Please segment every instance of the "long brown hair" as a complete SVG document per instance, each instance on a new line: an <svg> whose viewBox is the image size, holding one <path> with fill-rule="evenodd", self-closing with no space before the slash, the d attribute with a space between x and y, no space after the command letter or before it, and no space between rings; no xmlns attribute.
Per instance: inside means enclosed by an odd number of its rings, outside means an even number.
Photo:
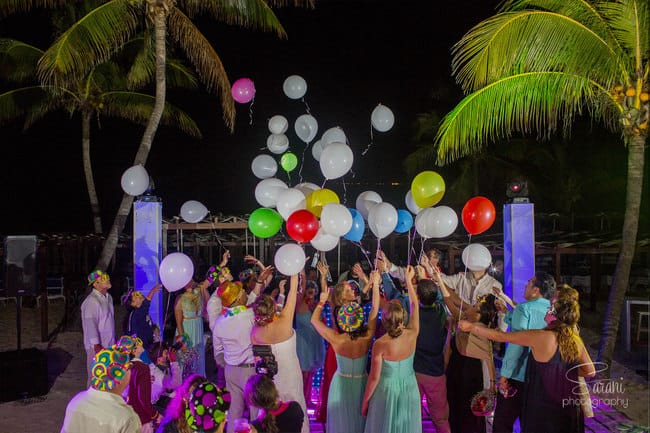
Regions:
<svg viewBox="0 0 650 433"><path fill-rule="evenodd" d="M278 407L279 395L274 383L268 376L261 374L257 374L250 377L246 383L244 389L244 395L249 405L264 409L265 416L262 421L262 429L268 433L279 433L279 429L277 425L275 416L271 412Z"/></svg>
<svg viewBox="0 0 650 433"><path fill-rule="evenodd" d="M393 338L399 337L403 331L402 325L405 323L407 315L406 311L399 301L393 300L388 303L385 309L382 320L383 325L388 335Z"/></svg>
<svg viewBox="0 0 650 433"><path fill-rule="evenodd" d="M557 321L551 329L555 332L561 357L564 362L574 362L580 357L581 347L581 339L579 335L577 326L580 316L579 296L577 291L569 286L561 286L558 292L558 297L554 304L555 314Z"/></svg>

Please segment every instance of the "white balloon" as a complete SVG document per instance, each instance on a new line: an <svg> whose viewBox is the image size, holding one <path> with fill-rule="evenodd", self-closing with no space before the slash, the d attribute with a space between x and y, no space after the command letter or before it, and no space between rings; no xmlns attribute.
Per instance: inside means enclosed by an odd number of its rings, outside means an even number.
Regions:
<svg viewBox="0 0 650 433"><path fill-rule="evenodd" d="M323 174L326 179L335 179L343 176L351 169L354 159L353 153L349 146L343 143L338 143L334 142L327 146L320 155L320 167Z"/></svg>
<svg viewBox="0 0 650 433"><path fill-rule="evenodd" d="M295 210L306 209L306 197L301 190L294 188L289 188L282 191L277 195L276 208L285 221L286 221Z"/></svg>
<svg viewBox="0 0 650 433"><path fill-rule="evenodd" d="M275 268L284 275L290 276L298 274L304 267L306 258L303 250L298 244L289 243L282 246L276 251L274 259Z"/></svg>
<svg viewBox="0 0 650 433"><path fill-rule="evenodd" d="M176 253L171 253L164 257L159 266L159 276L163 285L168 292L174 292L179 290L186 286L192 278L194 271L194 266L192 260L183 253L178 252Z"/></svg>
<svg viewBox="0 0 650 433"><path fill-rule="evenodd" d="M418 206L417 205L413 199L411 190L409 188L409 190L406 194L405 199L405 203L408 209L412 214L416 215L423 209Z"/></svg>
<svg viewBox="0 0 650 433"><path fill-rule="evenodd" d="M488 268L492 262L491 254L487 248L481 244L470 244L462 251L462 260L465 266L471 271L480 271Z"/></svg>
<svg viewBox="0 0 650 433"><path fill-rule="evenodd" d="M322 153L323 149L321 140L317 140L313 145L312 148L312 155L316 161L320 161L320 157Z"/></svg>
<svg viewBox="0 0 650 433"><path fill-rule="evenodd" d="M283 86L283 90L286 96L292 99L299 99L303 97L306 93L307 89L307 83L301 76L297 75L291 75L284 80Z"/></svg>
<svg viewBox="0 0 650 433"><path fill-rule="evenodd" d="M269 155L265 154L256 156L251 164L251 168L253 173L256 177L260 179L264 179L269 178L275 176L277 169L277 163L275 159Z"/></svg>
<svg viewBox="0 0 650 433"><path fill-rule="evenodd" d="M318 123L316 119L312 116L308 114L303 114L297 118L295 122L294 127L296 134L300 139L306 143L311 142L315 137L318 131Z"/></svg>
<svg viewBox="0 0 650 433"><path fill-rule="evenodd" d="M331 235L338 237L345 235L352 227L353 220L350 211L345 206L340 204L331 203L324 206L320 217L321 229L322 230Z"/></svg>
<svg viewBox="0 0 650 433"><path fill-rule="evenodd" d="M377 238L382 239L392 233L397 226L398 216L397 211L394 206L389 203L383 202L375 205L370 209L368 217L368 225L370 229Z"/></svg>
<svg viewBox="0 0 650 433"><path fill-rule="evenodd" d="M458 223L458 216L454 210L447 206L440 206L433 208L432 218L431 237L436 238L443 238L451 235L456 230Z"/></svg>
<svg viewBox="0 0 650 433"><path fill-rule="evenodd" d="M267 139L267 147L272 153L277 154L282 154L288 149L289 145L289 141L288 137L284 134L271 134Z"/></svg>
<svg viewBox="0 0 650 433"><path fill-rule="evenodd" d="M275 115L269 119L268 123L268 127L269 131L273 134L284 134L288 129L288 120L284 116L280 115Z"/></svg>
<svg viewBox="0 0 650 433"><path fill-rule="evenodd" d="M395 119L394 115L390 109L382 104L378 104L371 114L371 121L372 125L377 131L381 132L385 132L389 130L393 127Z"/></svg>
<svg viewBox="0 0 650 433"><path fill-rule="evenodd" d="M121 178L121 186L125 193L134 196L138 196L142 194L147 190L150 181L149 176L145 168L141 165L136 165L126 169Z"/></svg>
<svg viewBox="0 0 650 433"><path fill-rule="evenodd" d="M434 208L423 208L416 216L415 221L416 231L424 238L429 238L433 237L433 228Z"/></svg>
<svg viewBox="0 0 650 433"><path fill-rule="evenodd" d="M356 209L360 212L364 219L367 220L368 216L370 210L374 205L383 201L380 195L373 191L365 191L360 194L357 198L355 204Z"/></svg>
<svg viewBox="0 0 650 433"><path fill-rule="evenodd" d="M339 241L339 237L325 232L322 227L321 227L314 238L310 242L315 249L319 251L329 251L333 249L337 246Z"/></svg>
<svg viewBox="0 0 650 433"><path fill-rule="evenodd" d="M304 195L306 197L316 190L321 189L320 186L310 182L304 182L295 186L294 188L300 190Z"/></svg>
<svg viewBox="0 0 650 433"><path fill-rule="evenodd" d="M193 200L189 200L184 203L181 207L180 212L181 216L186 222L191 223L197 223L202 220L208 214L208 210L203 204L198 201Z"/></svg>
<svg viewBox="0 0 650 433"><path fill-rule="evenodd" d="M347 139L345 133L341 128L337 126L329 129L323 133L321 140L323 149L327 147L330 144L334 142L347 143Z"/></svg>
<svg viewBox="0 0 650 433"><path fill-rule="evenodd" d="M255 189L255 197L260 206L272 208L276 206L277 199L278 197L279 193L289 188L286 183L276 178L270 178L259 181Z"/></svg>

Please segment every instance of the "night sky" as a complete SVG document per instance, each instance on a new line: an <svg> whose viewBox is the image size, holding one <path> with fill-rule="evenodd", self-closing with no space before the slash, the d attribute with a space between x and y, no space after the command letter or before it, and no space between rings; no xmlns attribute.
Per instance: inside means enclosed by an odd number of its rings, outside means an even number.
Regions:
<svg viewBox="0 0 650 433"><path fill-rule="evenodd" d="M282 8L276 12L289 37L284 41L271 34L224 26L206 18L196 21L223 61L231 83L244 76L254 80L257 92L253 106L237 104L235 134L229 134L224 125L218 100L201 91L187 92L168 90L168 101L188 111L197 122L205 138L195 141L172 127L160 126L146 168L155 181L157 194L163 199L163 213L168 218L179 214L181 204L190 199L202 201L213 213L246 214L259 207L254 198L256 179L249 169L255 155L265 152L268 118L280 113L289 119L290 149L300 157L305 145L293 132L293 121L307 109L302 102L288 99L281 90L284 78L295 73L306 79L309 88L304 98L319 125L318 139L327 128L341 125L355 154L354 177L347 175L347 194L339 181L326 184L353 208L357 193L364 190L375 190L400 209L404 207L403 198L411 182L402 169L402 159L414 149L412 134L416 114L431 110L436 104L436 92L443 87L459 92L450 77L450 48L471 26L494 13L497 1L434 2L430 0L323 0L313 9ZM79 116L58 113L43 120L23 134L20 123L2 126L3 164L0 176L5 205L0 221L0 234L59 232L91 233L92 223L81 163L81 125ZM131 165L144 128L124 121L101 118L91 126L91 153L105 232L109 228L121 196L120 176ZM12 37L45 47L49 42L43 35L29 30L35 21L42 27L44 19L22 17L8 19L0 31L1 37ZM379 102L391 108L397 120L391 132L375 133L372 146L365 157L360 154L370 142L370 113ZM324 179L308 148L303 169L303 179L320 185ZM297 169L291 175L291 185L298 183ZM277 177L289 181L280 168ZM439 107L443 115L451 106ZM400 186L390 187L390 182L402 182Z"/></svg>

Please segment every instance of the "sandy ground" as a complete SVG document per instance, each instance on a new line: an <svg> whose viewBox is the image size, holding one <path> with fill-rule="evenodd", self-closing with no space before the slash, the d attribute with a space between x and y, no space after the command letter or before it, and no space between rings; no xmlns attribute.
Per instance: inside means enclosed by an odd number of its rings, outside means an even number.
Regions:
<svg viewBox="0 0 650 433"><path fill-rule="evenodd" d="M43 350L47 349L50 374L54 384L46 396L0 404L0 433L59 433L67 404L71 397L85 388L86 380L85 353L82 342L82 334L80 329L72 327L58 334L51 342L40 342L40 311L32 308L23 308L23 330L22 334L23 348L36 347ZM645 426L650 425L648 409L650 399L647 379L626 366L615 362L612 369L612 382L615 386L596 385L592 383L592 399L604 402L619 402L616 406L609 404L614 409L619 410L637 424ZM0 351L16 350L16 338L15 305L11 302L4 305L0 303ZM61 301L55 301L50 304L49 330L53 329L63 316L63 305ZM594 359L599 336L594 330L583 327L582 335ZM120 323L118 316L115 323ZM586 317L587 322L593 321Z"/></svg>

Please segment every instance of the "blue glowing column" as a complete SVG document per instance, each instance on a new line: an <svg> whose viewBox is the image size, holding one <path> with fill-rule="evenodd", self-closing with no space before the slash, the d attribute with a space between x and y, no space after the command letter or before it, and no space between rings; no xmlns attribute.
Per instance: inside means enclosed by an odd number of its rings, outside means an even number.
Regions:
<svg viewBox="0 0 650 433"><path fill-rule="evenodd" d="M139 200L134 202L134 226L133 245L134 289L140 291L146 296L149 292L158 282L158 271L162 253L162 203L158 201ZM163 292L159 291L152 299L149 313L152 320L162 331L163 315Z"/></svg>
<svg viewBox="0 0 650 433"><path fill-rule="evenodd" d="M527 282L535 273L535 242L534 219L534 205L530 203L513 203L504 205L504 291L517 303L524 301L524 289Z"/></svg>

